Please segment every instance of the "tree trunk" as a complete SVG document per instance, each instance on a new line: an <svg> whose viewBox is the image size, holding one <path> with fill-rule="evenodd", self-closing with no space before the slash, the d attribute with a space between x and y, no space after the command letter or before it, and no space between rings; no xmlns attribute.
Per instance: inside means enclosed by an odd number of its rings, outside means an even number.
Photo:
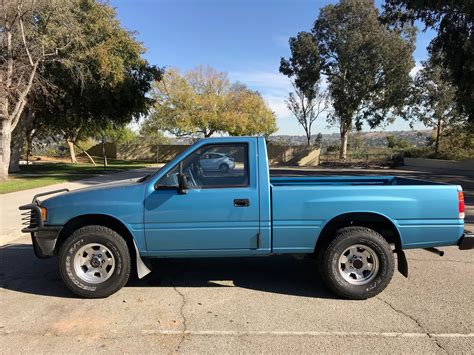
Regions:
<svg viewBox="0 0 474 355"><path fill-rule="evenodd" d="M345 129L341 129L340 138L341 136L340 149L339 159L344 160L347 158L347 149L349 132Z"/></svg>
<svg viewBox="0 0 474 355"><path fill-rule="evenodd" d="M77 159L76 158L74 146L74 142L68 139L66 141L69 148L71 162L74 163L78 163Z"/></svg>
<svg viewBox="0 0 474 355"><path fill-rule="evenodd" d="M24 146L25 139L25 135L23 129L21 121L17 126L13 133L13 138L11 144L11 150L9 168L9 172L12 173L20 172L20 164L19 166L22 150Z"/></svg>
<svg viewBox="0 0 474 355"><path fill-rule="evenodd" d="M94 160L90 154L76 143L77 142L72 143L81 150L88 158L95 167L96 165L96 164Z"/></svg>
<svg viewBox="0 0 474 355"><path fill-rule="evenodd" d="M10 157L11 147L10 148L12 131L11 126L11 122L7 120L1 120L0 135L0 181L4 181L8 180L8 173Z"/></svg>
<svg viewBox="0 0 474 355"><path fill-rule="evenodd" d="M211 137L212 135L215 131L212 129L208 130L210 131L204 130L203 134L204 132L204 137L207 138Z"/></svg>
<svg viewBox="0 0 474 355"><path fill-rule="evenodd" d="M15 129L13 130L11 146L11 155L9 167L9 172L19 172L20 170L19 163L21 156L22 151L25 144L25 139L29 144L30 150L33 137L32 133L34 124L34 113L29 109L25 109Z"/></svg>
<svg viewBox="0 0 474 355"><path fill-rule="evenodd" d="M439 151L440 140L442 121L441 119L438 119L437 130L436 138L435 143L435 154L438 155Z"/></svg>
<svg viewBox="0 0 474 355"><path fill-rule="evenodd" d="M102 147L103 159L104 169L106 170L108 165L107 160L106 149L105 140L103 140L102 143Z"/></svg>
<svg viewBox="0 0 474 355"><path fill-rule="evenodd" d="M307 134L307 146L310 146L311 144L311 135L309 134Z"/></svg>
<svg viewBox="0 0 474 355"><path fill-rule="evenodd" d="M26 154L26 158L27 168L29 164L29 159L31 155L32 150L33 134L28 134L26 138L27 144Z"/></svg>

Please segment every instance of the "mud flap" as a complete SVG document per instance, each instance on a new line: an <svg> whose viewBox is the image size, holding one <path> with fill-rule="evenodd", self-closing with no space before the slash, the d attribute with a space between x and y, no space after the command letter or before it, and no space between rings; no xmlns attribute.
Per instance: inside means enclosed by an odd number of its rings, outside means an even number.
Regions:
<svg viewBox="0 0 474 355"><path fill-rule="evenodd" d="M401 274L407 278L408 278L408 263L405 254L403 250L396 250L395 252L397 255L398 270Z"/></svg>
<svg viewBox="0 0 474 355"><path fill-rule="evenodd" d="M141 258L140 255L139 251L135 242L136 241L133 241L135 249L136 255L136 269L139 280L140 279L144 277L150 273L151 271L145 264Z"/></svg>

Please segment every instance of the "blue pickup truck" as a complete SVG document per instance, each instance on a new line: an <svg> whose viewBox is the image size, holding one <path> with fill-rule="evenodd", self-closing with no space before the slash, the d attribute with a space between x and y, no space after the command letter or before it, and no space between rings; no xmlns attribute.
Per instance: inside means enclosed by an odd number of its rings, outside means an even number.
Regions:
<svg viewBox="0 0 474 355"><path fill-rule="evenodd" d="M77 295L90 298L108 297L125 285L133 270L142 278L150 271L145 263L147 258L170 258L267 256L279 254L309 254L315 257L318 270L328 287L342 298L365 299L379 294L390 282L397 262L399 272L408 277L408 267L404 249L425 248L441 253L436 247L458 245L460 249L471 249L474 245L474 235L464 231L464 201L461 186L388 176L342 177L270 177L265 139L260 137L227 137L201 140L186 150L154 174L135 180L98 186L72 191L55 191L35 196L32 203L21 207L27 226L22 231L31 233L35 254L41 258L58 255L60 274L66 285ZM232 169L204 169L200 162L213 154L228 157L233 163ZM39 199L48 194L57 194L45 200Z"/></svg>

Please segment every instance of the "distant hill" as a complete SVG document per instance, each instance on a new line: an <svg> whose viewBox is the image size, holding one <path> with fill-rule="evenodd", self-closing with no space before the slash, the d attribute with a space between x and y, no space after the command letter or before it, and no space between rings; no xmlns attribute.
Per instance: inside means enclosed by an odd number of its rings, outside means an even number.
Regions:
<svg viewBox="0 0 474 355"><path fill-rule="evenodd" d="M405 140L410 144L414 146L422 146L426 144L427 140L432 134L432 130L419 130L417 131L383 131L361 132L353 132L351 136L353 140L356 136L366 147L387 147L387 142L386 137L389 135L393 135L399 139L403 138ZM302 145L306 145L306 137L302 135L273 135L268 138L271 143L282 145L289 145L293 146ZM340 141L340 137L338 133L334 133L330 134L322 134L322 145L326 147L330 145L337 145ZM182 137L169 137L169 144L188 145L193 144L198 138ZM312 135L312 141L314 142L316 135Z"/></svg>
<svg viewBox="0 0 474 355"><path fill-rule="evenodd" d="M386 147L387 143L386 136L393 135L397 138L406 140L410 145L417 146L421 146L425 145L429 137L431 137L432 131L430 130L420 130L418 131L384 131L362 132L355 132L351 133L352 139L356 138L362 141L365 146L372 147ZM276 144L295 145L306 145L306 136L282 135L273 135L268 138L269 141ZM337 145L340 141L340 137L338 133L334 133L330 134L322 134L322 146ZM316 135L312 135L312 141L316 140Z"/></svg>

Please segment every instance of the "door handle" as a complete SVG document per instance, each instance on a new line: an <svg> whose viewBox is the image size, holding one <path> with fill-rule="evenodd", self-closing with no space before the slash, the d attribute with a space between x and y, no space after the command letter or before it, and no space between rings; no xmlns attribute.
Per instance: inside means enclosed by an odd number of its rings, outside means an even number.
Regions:
<svg viewBox="0 0 474 355"><path fill-rule="evenodd" d="M234 205L234 207L246 207L250 206L250 202L249 199L234 199L233 203Z"/></svg>

